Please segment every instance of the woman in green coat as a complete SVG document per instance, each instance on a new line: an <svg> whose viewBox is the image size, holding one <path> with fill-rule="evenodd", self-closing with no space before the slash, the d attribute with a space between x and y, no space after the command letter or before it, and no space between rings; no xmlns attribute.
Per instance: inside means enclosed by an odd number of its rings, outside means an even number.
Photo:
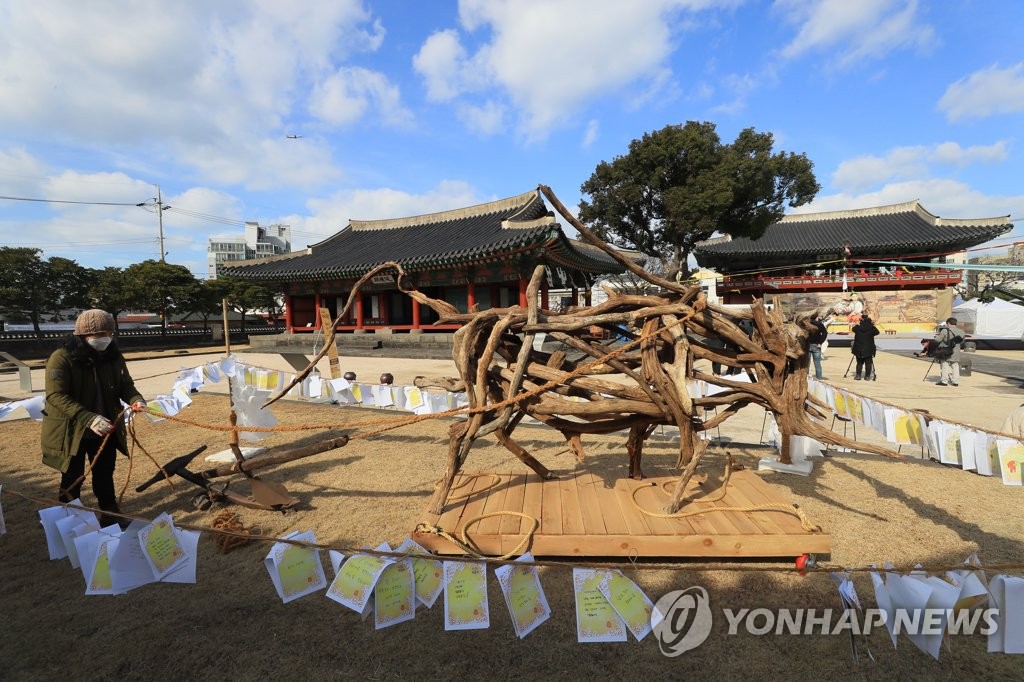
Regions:
<svg viewBox="0 0 1024 682"><path fill-rule="evenodd" d="M126 432L115 423L123 400L136 412L145 408L145 401L135 387L124 358L113 339L114 320L112 315L102 310L94 309L83 312L77 319L73 335L69 336L62 347L52 353L46 365L45 384L46 397L41 433L43 463L61 472L59 499L63 502L73 501L80 495L87 456L92 465L92 486L99 509L112 514L120 514L113 479L117 449L127 455ZM118 520L104 513L99 521L105 526ZM109 432L110 437L101 452L100 445Z"/></svg>

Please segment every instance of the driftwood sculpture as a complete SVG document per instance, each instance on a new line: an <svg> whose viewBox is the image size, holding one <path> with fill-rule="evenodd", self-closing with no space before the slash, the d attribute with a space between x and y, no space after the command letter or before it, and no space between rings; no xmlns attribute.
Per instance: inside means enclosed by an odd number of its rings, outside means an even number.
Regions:
<svg viewBox="0 0 1024 682"><path fill-rule="evenodd" d="M777 310L767 310L760 300L740 312L708 303L700 288L654 276L607 245L570 214L547 186L539 187L549 201L582 236L643 279L660 288L658 295L627 295L608 290L609 300L595 307L573 307L560 312L538 309L537 300L544 267L536 267L527 290L528 307L495 308L461 313L450 304L406 287L404 270L396 263L382 264L358 282L338 320L346 314L362 282L383 269L395 268L401 289L438 313L439 323L463 325L454 335L453 358L461 378L419 383L466 391L470 407L468 420L451 425L446 468L432 502L432 513L441 513L455 479L476 440L490 434L542 478L554 475L511 437L516 427L527 414L559 431L579 460L584 458L582 435L627 430L628 476L642 478L641 462L644 443L657 425L675 425L679 431L678 466L683 470L667 511L674 514L684 504L686 488L708 444L701 433L716 428L746 405L757 405L774 413L782 438L781 462L790 463L789 442L792 435L805 435L830 444L898 458L893 450L846 439L817 421L831 414L826 406L807 394L807 338L813 327L806 319L787 324ZM700 359L745 372L750 381L737 381L695 366ZM707 397L693 397L687 388L690 379L716 384L725 390ZM539 333L560 342L566 351L543 352L533 344ZM609 331L613 341L594 340L593 327ZM316 365L319 355L295 383Z"/></svg>

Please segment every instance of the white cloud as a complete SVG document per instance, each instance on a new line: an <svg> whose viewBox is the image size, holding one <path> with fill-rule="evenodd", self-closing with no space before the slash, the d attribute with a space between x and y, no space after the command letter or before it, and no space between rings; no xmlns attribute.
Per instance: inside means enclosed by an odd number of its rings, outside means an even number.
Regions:
<svg viewBox="0 0 1024 682"><path fill-rule="evenodd" d="M466 52L460 42L458 34L454 29L448 29L429 36L413 59L414 69L423 77L427 90L428 99L435 101L450 101L459 95L464 89L462 72L466 62Z"/></svg>
<svg viewBox="0 0 1024 682"><path fill-rule="evenodd" d="M504 131L505 127L506 108L499 102L491 99L479 106L470 104L460 105L457 110L457 116L470 132L485 136L493 135Z"/></svg>
<svg viewBox="0 0 1024 682"><path fill-rule="evenodd" d="M345 126L364 118L371 107L385 123L405 128L413 122L412 113L402 105L399 88L390 82L384 74L359 67L344 67L330 75L314 87L309 103L310 112L319 119L335 126Z"/></svg>
<svg viewBox="0 0 1024 682"><path fill-rule="evenodd" d="M954 142L947 142L932 146L906 146L892 149L883 156L866 155L841 162L832 176L832 184L845 191L859 192L871 187L894 180L906 181L928 175L933 164L962 167L978 163L986 164L1004 162L1008 157L1007 145L1003 140L990 145L963 147Z"/></svg>
<svg viewBox="0 0 1024 682"><path fill-rule="evenodd" d="M282 217L279 221L291 224L294 230L300 231L311 244L332 235L344 227L353 219L372 220L405 217L460 208L486 202L494 198L483 198L465 181L443 180L434 188L422 194L415 194L388 188L349 190L340 191L328 197L309 200L306 205L311 214L305 217L296 215Z"/></svg>
<svg viewBox="0 0 1024 682"><path fill-rule="evenodd" d="M75 143L111 154L146 147L152 162L164 167L174 156L188 167L197 148L207 157L202 169L227 165L242 171L244 165L227 159L212 163L208 156L231 157L234 151L276 134L304 100L310 87L336 71L338 64L355 53L377 50L385 34L359 0L309 0L299 11L283 2L257 1L242 3L188 3L172 7L156 0L135 1L129 9L115 3L70 3L54 0L6 5L0 23L0 63L4 63L4 96L0 101L0 126L61 143ZM376 95L387 113L396 111L385 88ZM259 174L258 163L249 167ZM159 148L153 131L159 131Z"/></svg>
<svg viewBox="0 0 1024 682"><path fill-rule="evenodd" d="M740 0L724 3L711 0L649 0L639 3L624 3L617 0L550 0L526 2L511 0L462 0L458 9L463 35L450 28L429 36L414 59L414 66L424 80L429 98L446 101L496 87L506 94L511 103L520 111L519 130L528 138L543 137L552 127L569 121L587 101L616 92L633 83L669 84L667 59L676 48L673 26L681 13L711 8L722 9L738 5ZM488 31L483 43L470 54L463 44L478 32Z"/></svg>
<svg viewBox="0 0 1024 682"><path fill-rule="evenodd" d="M946 113L947 118L952 122L970 118L983 118L995 115L1013 113L1024 111L1024 61L1004 69L994 65L988 68L977 71L949 86L938 102L938 108Z"/></svg>
<svg viewBox="0 0 1024 682"><path fill-rule="evenodd" d="M781 50L781 56L786 59L795 59L813 52L832 52L835 56L828 63L836 68L847 68L858 62L883 57L894 50L902 48L928 49L934 46L936 35L934 28L918 17L918 0L813 0L776 0L774 7L788 23L799 25L799 29L792 41Z"/></svg>
<svg viewBox="0 0 1024 682"><path fill-rule="evenodd" d="M876 191L861 193L842 193L820 196L811 203L794 209L792 213L806 213L861 208L895 204L919 199L925 209L943 218L989 218L1009 215L1018 216L1024 213L1024 195L997 196L987 195L961 182L948 179L926 179L891 183L885 185Z"/></svg>
<svg viewBox="0 0 1024 682"><path fill-rule="evenodd" d="M587 149L591 147L598 137L599 127L599 122L592 118L587 125L581 145L582 148Z"/></svg>

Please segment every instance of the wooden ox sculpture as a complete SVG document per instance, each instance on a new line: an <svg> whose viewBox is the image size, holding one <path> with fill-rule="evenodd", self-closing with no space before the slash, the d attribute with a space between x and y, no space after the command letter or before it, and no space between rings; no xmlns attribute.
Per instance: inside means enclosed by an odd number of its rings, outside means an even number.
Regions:
<svg viewBox="0 0 1024 682"><path fill-rule="evenodd" d="M450 304L404 287L404 270L396 263L381 265L358 282L339 318L346 314L362 282L383 269L395 268L402 291L438 312L440 324L463 324L454 335L453 356L460 380L418 381L419 386L437 385L466 392L470 406L468 420L451 425L446 467L430 509L439 515L475 440L491 435L542 478L554 475L513 439L513 431L527 414L559 431L577 457L583 459L582 435L627 430L628 476L642 478L641 461L645 440L659 424L679 428L678 466L683 469L667 511L674 514L685 502L686 487L708 445L701 433L716 428L746 405L757 405L774 413L782 438L781 462L790 463L789 444L792 435L805 435L830 444L898 458L892 450L847 439L816 421L830 414L827 407L807 395L807 338L814 326L804 320L787 324L777 310L767 310L760 300L740 312L708 303L699 287L682 284L653 275L612 249L572 216L546 186L539 187L549 201L584 237L643 279L660 288L660 294L628 295L609 290L609 299L601 305L556 311L539 309L536 300L545 267L536 267L527 290L528 307L495 308L461 313ZM738 381L696 368L697 359L744 371L750 381ZM713 395L694 398L688 389L688 380L702 380L725 389ZM561 343L566 351L543 352L533 342L540 333ZM593 340L592 327L610 331L612 341Z"/></svg>

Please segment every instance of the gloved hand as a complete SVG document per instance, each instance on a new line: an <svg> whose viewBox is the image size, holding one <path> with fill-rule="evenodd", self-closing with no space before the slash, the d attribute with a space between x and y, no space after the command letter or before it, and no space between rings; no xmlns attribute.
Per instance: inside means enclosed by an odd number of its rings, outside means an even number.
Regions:
<svg viewBox="0 0 1024 682"><path fill-rule="evenodd" d="M145 410L147 406L146 400L140 400L132 403L131 408L133 412L141 412Z"/></svg>
<svg viewBox="0 0 1024 682"><path fill-rule="evenodd" d="M100 415L96 415L89 423L88 428L99 436L103 437L113 430L114 426L108 419Z"/></svg>

